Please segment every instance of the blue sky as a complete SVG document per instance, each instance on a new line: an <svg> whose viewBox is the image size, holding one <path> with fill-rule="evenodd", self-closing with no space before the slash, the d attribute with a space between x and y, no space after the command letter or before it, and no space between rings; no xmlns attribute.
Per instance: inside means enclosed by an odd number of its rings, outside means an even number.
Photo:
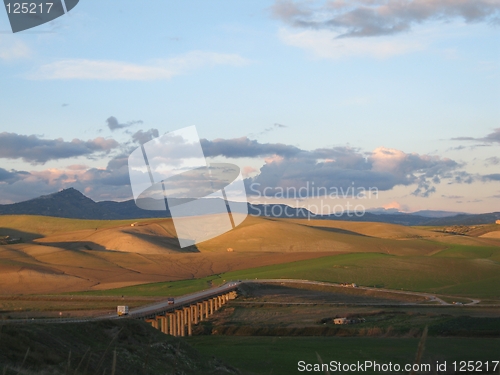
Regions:
<svg viewBox="0 0 500 375"><path fill-rule="evenodd" d="M134 134L154 129L160 134L193 125L212 147L212 158L228 160L240 166L249 180L272 188L300 186L309 180L325 187L354 185L380 188L379 198L362 202L368 207L395 207L403 210L436 209L472 212L497 211L500 194L500 1L493 0L275 1L233 2L229 1L105 1L83 0L69 13L48 24L12 35L5 11L0 12L0 203L12 203L74 186L95 200L132 198L124 158L138 144ZM124 126L111 131L108 119ZM287 146L299 151L283 153Z"/></svg>

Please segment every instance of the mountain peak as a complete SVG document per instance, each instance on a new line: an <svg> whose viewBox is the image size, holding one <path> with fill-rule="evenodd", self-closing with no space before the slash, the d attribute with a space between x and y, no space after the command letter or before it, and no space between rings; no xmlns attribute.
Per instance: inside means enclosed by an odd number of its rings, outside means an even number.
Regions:
<svg viewBox="0 0 500 375"><path fill-rule="evenodd" d="M60 217L75 218L102 219L108 219L110 215L104 210L94 201L86 196L73 187L26 201L7 205L0 205L0 214L36 215Z"/></svg>
<svg viewBox="0 0 500 375"><path fill-rule="evenodd" d="M93 200L89 198L82 193L78 190L72 187L57 192L35 198L34 200L43 199L57 199L84 200L88 200L93 202Z"/></svg>

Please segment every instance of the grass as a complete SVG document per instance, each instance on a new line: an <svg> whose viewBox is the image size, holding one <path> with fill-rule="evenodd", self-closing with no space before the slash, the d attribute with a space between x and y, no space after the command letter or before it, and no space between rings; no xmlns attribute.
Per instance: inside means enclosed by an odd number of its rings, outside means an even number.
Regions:
<svg viewBox="0 0 500 375"><path fill-rule="evenodd" d="M64 294L77 295L102 296L125 296L129 297L134 296L152 297L163 296L179 296L196 292L202 290L207 289L211 286L211 282L215 280L220 282L219 276L210 276L204 278L178 281L142 284L140 285L120 288L105 290L66 293Z"/></svg>
<svg viewBox="0 0 500 375"><path fill-rule="evenodd" d="M500 256L500 247L486 246L482 247L476 246L470 246L454 244L450 246L450 247L435 254L434 257L462 258L469 259L481 259L496 258Z"/></svg>
<svg viewBox="0 0 500 375"><path fill-rule="evenodd" d="M254 374L279 375L299 374L297 363L302 360L308 363L318 363L317 352L324 362L337 361L344 363L354 363L367 360L383 363L398 363L402 365L408 363L413 363L420 339L406 338L301 337L245 337L223 336L198 336L189 338L186 341L205 355L214 355L230 363L236 367L248 370ZM498 348L500 344L500 339L427 338L426 347L423 357L422 363L433 363L437 360L450 362L454 360L498 360Z"/></svg>
<svg viewBox="0 0 500 375"><path fill-rule="evenodd" d="M248 336L338 336L381 337L417 337L422 333L425 327L429 327L429 334L433 336L490 337L500 337L500 318L498 314L500 308L443 306L432 306L426 305L408 306L402 300L399 306L397 300L393 300L391 305L385 305L380 292L375 295L344 295L342 291L356 291L351 288L331 288L330 292L298 289L278 285L248 284L241 287L239 298L228 305L210 319L208 329L196 332L200 334L215 333L219 335ZM366 320L350 325L335 325L333 319L338 317L362 318ZM375 303L370 306L362 303Z"/></svg>
<svg viewBox="0 0 500 375"><path fill-rule="evenodd" d="M262 279L274 279L285 278L314 280L328 282L354 282L360 285L392 289L449 294L465 297L498 298L498 290L500 290L500 265L496 260L500 253L500 249L493 247L451 245L448 249L431 256L397 256L378 253L356 253L332 256L230 272L199 279L147 284L103 291L84 292L80 294L96 295L159 296L174 296L206 289L210 282L220 284L225 280Z"/></svg>
<svg viewBox="0 0 500 375"><path fill-rule="evenodd" d="M102 314L115 311L117 305L127 305L132 308L155 302L162 299L159 297L154 298L148 297L132 297L122 298L118 296L103 297L97 296L73 296L26 295L22 296L18 295L4 296L0 296L0 320L7 319L26 319L29 314L29 318L48 318L59 317L59 312L65 317L77 317L83 315L102 315Z"/></svg>
<svg viewBox="0 0 500 375"><path fill-rule="evenodd" d="M500 317L485 317L480 315L486 313L496 313L487 311L472 311L474 316L467 316L471 311L449 308L433 311L432 307L384 307L309 305L284 305L278 306L266 304L257 304L235 304L219 313L210 320L210 330L199 331L199 333L215 332L219 335L246 336L310 336L405 337L417 337L427 325L431 336L437 336L482 337L483 338L500 337ZM337 317L365 318L365 322L349 325L335 325L333 319Z"/></svg>
<svg viewBox="0 0 500 375"><path fill-rule="evenodd" d="M488 246L470 246L440 243L436 240L403 240L385 239L334 232L315 227L311 228L285 221L274 221L251 218L241 226L212 242L208 248L226 248L228 243L234 242L235 251L255 250L257 245L243 239L258 238L265 242L265 252L272 251L273 247L282 252L282 243L290 240L291 228L298 232L293 235L303 237L304 247L322 249L327 244L340 251L357 251L345 254L229 272L197 279L147 284L103 291L76 293L102 296L176 296L205 289L212 284L220 284L224 280L267 278L289 278L315 280L329 282L354 282L358 285L457 295L463 297L498 298L500 287L500 247ZM10 229L29 228L27 236L46 236L63 231L110 228L129 224L134 220L81 220L36 216L8 216L0 216L0 235L9 234ZM86 268L96 268L91 264L96 261L93 257L86 257L87 262L82 264L82 259L74 257L73 262L77 261ZM385 225L380 228L389 231L407 231L411 229ZM124 257L123 253L106 253L106 257ZM81 255L81 252L68 252L65 257ZM368 223L369 229L374 230L380 226ZM108 267L107 263L99 259L103 267ZM486 230L493 226L486 226L479 229ZM45 256L44 263L50 259ZM54 259L49 260L59 265ZM317 239L322 240L314 245Z"/></svg>
<svg viewBox="0 0 500 375"><path fill-rule="evenodd" d="M442 257L394 256L376 253L355 253L258 268L226 273L221 275L225 279L286 278L306 279L330 282L355 282L359 285L427 292L446 292L466 296L497 297L500 289L500 264L483 258L479 261L475 258ZM476 247L469 246L472 251L481 251Z"/></svg>

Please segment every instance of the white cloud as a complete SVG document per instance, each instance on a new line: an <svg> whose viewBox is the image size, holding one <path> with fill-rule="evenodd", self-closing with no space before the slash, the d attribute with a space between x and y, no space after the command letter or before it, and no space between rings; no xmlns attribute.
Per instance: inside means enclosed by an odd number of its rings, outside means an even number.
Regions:
<svg viewBox="0 0 500 375"><path fill-rule="evenodd" d="M43 65L34 72L28 75L27 78L32 79L46 80L69 79L94 80L134 80L138 81L151 80L167 80L175 76L186 73L188 71L201 68L205 66L226 65L239 66L249 64L248 60L236 54L226 54L210 52L197 51L193 51L186 54L176 57L168 59L158 60L145 64L137 64L120 61L105 60L71 59L63 60Z"/></svg>
<svg viewBox="0 0 500 375"><path fill-rule="evenodd" d="M410 38L406 35L394 37L362 38L337 38L338 35L328 30L312 30L308 29L301 31L292 31L288 29L280 28L278 35L281 41L285 44L303 49L311 53L314 58L335 60L352 57L370 57L380 59L389 58L395 56L423 50L426 48L426 43L415 38Z"/></svg>
<svg viewBox="0 0 500 375"><path fill-rule="evenodd" d="M11 38L12 37L6 38L2 38L0 35L0 60L8 61L22 59L30 56L31 52L30 48L24 43L22 41Z"/></svg>

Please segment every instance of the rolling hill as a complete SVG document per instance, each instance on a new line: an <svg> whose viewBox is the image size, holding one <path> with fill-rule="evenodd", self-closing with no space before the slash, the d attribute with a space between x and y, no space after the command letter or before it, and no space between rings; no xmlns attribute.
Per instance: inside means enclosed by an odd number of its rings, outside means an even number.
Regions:
<svg viewBox="0 0 500 375"><path fill-rule="evenodd" d="M122 221L67 219L28 215L2 215L0 219L0 236L18 236L23 238L23 243L0 246L0 281L3 293L48 293L98 289L106 289L153 282L192 279L252 268L325 257L358 254L362 257L372 254L380 254L398 267L410 267L414 259L428 259L424 262L433 262L430 257L466 240L468 246L483 247L499 247L499 239L484 237L494 226L489 229L475 229L476 237L381 223L363 223L336 221L267 218L250 216L237 228L218 237L181 250L178 244L172 219L120 220Z"/></svg>
<svg viewBox="0 0 500 375"><path fill-rule="evenodd" d="M361 258L381 255L403 275L416 264L454 264L447 257L433 261L432 256L458 245L474 248L499 247L500 226L494 224L467 227L455 226L448 228L424 227L418 228L381 222L383 218L406 216L401 214L368 214L364 219L374 218L373 222L344 221L325 217L309 220L300 217L286 218L249 215L238 227L220 236L187 248L180 249L172 219L146 216L162 214L168 216L169 212L147 211L137 208L134 202L95 202L74 189L68 189L57 193L16 204L0 206L0 237L20 238L22 243L0 245L0 293L50 293L114 288L153 282L195 279L259 267L357 253ZM435 222L446 220L457 221L456 217L424 218ZM478 264L467 261L472 267L493 267L493 263ZM249 211L261 209L261 206L249 206ZM497 214L485 214L489 221ZM499 262L494 256L488 262ZM369 268L370 261L362 266ZM13 215L20 211L24 215ZM460 252L453 255L463 257Z"/></svg>

